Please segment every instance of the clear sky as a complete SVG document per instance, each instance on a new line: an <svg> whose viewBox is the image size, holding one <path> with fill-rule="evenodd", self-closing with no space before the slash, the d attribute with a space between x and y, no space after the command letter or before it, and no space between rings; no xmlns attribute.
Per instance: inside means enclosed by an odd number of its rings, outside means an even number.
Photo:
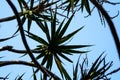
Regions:
<svg viewBox="0 0 120 80"><path fill-rule="evenodd" d="M97 10L95 9L92 13L92 15L87 18L84 18L87 14L85 11L82 15L81 12L77 12L70 25L70 26L67 31L68 33L73 31L85 25L85 26L78 34L73 37L72 41L67 44L81 44L94 45L94 46L82 49L85 50L89 50L92 52L87 53L88 58L90 63L91 63L104 51L106 56L107 54L106 61L113 61L113 67L110 69L115 69L119 67L120 67L120 62L118 58L117 50L116 50L114 42L108 26L107 27L107 23L106 26L101 25L99 16ZM16 65L12 66L0 67L0 77L4 77L6 75L10 73L9 78L10 76L10 80L13 80L16 76L21 74L25 72L24 79L25 80L32 80L31 78L31 74L32 68L24 66L19 66L21 65L15 66ZM3 38L11 36L16 30L17 29L17 25L16 20L12 21L3 23L0 23L0 39ZM28 61L30 59L26 56L21 58L22 55L18 55L14 53L5 51L4 52L0 52L0 58L1 56L5 56L5 57L0 59L0 61L7 60L24 60ZM8 45L10 45L14 46L15 49L24 49L24 47L21 41L21 37L19 36L16 37L8 41L0 43L0 47ZM0 4L0 18L6 17L13 14L10 8L5 0L2 0ZM104 6L105 8L111 16L115 16L120 9L120 5L117 5L113 6L106 3ZM114 21L120 39L120 26L119 28L120 22L120 15L112 20ZM31 30L32 31L36 33L41 35L43 38L44 36L38 29L35 24L33 24ZM65 61L65 65L68 72L71 74L72 67L73 65ZM110 80L116 80L120 79L120 70L118 73L114 74L111 77L113 78ZM28 40L30 48L36 48L34 47L38 44L31 40L29 42ZM69 57L73 59L73 60L75 64L77 60L79 56L80 55L74 55ZM54 69L56 69L52 71L56 74L58 74L58 71L54 65ZM114 2L118 2L120 0L114 0ZM17 6L18 4L19 3L14 2ZM82 55L83 58L86 55ZM82 57L80 60L82 61ZM89 65L90 66L92 64L89 64ZM30 77L25 77L28 76ZM19 10L19 7L18 8Z"/></svg>

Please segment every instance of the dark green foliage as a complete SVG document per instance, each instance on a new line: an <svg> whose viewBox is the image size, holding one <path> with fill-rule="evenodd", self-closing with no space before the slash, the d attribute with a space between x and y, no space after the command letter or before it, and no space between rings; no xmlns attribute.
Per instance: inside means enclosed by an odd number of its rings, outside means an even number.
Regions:
<svg viewBox="0 0 120 80"><path fill-rule="evenodd" d="M90 51L81 50L79 49L93 46L91 45L82 45L78 44L78 45L73 44L71 45L67 43L80 31L84 28L84 26L80 27L74 31L67 34L66 33L69 27L71 22L74 17L76 12L80 10L83 14L83 11L87 11L88 15L92 15L92 11L93 11L90 6L90 2L91 2L96 6L92 9L96 9L94 8L97 7L100 18L102 24L105 24L105 18L110 26L112 26L110 24L111 22L114 28L114 25L110 18L108 14L102 7L103 1L99 0L27 0L17 0L19 5L20 11L19 13L15 14L15 16L11 16L6 18L0 19L0 22L3 22L10 21L17 18L16 17L20 19L18 22L18 29L14 32L13 36L0 39L0 42L3 42L13 38L16 37L15 33L19 34L19 30L21 33L20 25L24 34L24 31L26 34L21 36L21 37L25 36L24 37L26 40L26 36L38 43L34 49L35 50L29 50L27 49L23 51L21 50L14 50L12 46L6 48L6 46L0 48L0 51L4 51L6 50L10 51L12 49L11 53L12 52L19 53L19 52L23 54L23 55L27 55L31 53L33 55L31 60L29 62L21 61L0 61L0 66L15 64L20 64L32 67L33 73L32 71L33 75L32 76L33 80L39 80L37 79L38 77L37 76L39 72L40 71L40 80L91 80L110 80L110 75L119 71L120 69L120 68L114 70L110 72L107 71L111 68L113 64L112 60L111 62L106 62L106 56L102 58L103 54L103 53L92 63L90 68L88 67L89 59L86 57L80 64L80 57L79 57L77 62L75 66L73 66L73 73L69 74L66 68L65 68L63 59L71 63L73 63L73 59L69 58L68 55L74 56L74 54L80 54L80 56L87 53ZM38 34L32 32L31 29L33 22L35 23L33 24L37 24L37 27L40 28L40 33L44 33L46 39L42 38L42 35L36 35ZM52 72L53 65L54 61L61 75L59 77L52 73ZM19 76L19 75L14 79L16 80L24 80L23 76L25 76L25 73L24 73ZM5 77L0 77L0 79L10 79L8 78L9 74L4 78ZM40 68L40 67L48 73L49 74L45 74L44 71L40 70ZM36 55L37 56L33 56L35 51L38 51ZM26 30L24 30L24 26L27 26ZM59 19L60 17L65 18L63 19ZM0 59L4 57L2 56ZM119 41L118 44L116 45L119 45ZM103 14L106 13L106 15ZM30 54L29 57L31 57ZM38 61L40 60L41 62ZM70 76L72 75L73 77Z"/></svg>
<svg viewBox="0 0 120 80"><path fill-rule="evenodd" d="M50 29L51 27L51 34L50 31L48 28L49 27L46 21L44 22L39 21L37 22L39 26L45 34L47 39L47 41L40 37L34 34L27 31L25 31L29 34L27 36L40 43L41 44L37 46L36 50L43 49L41 50L45 50L41 53L39 53L41 54L37 56L36 59L41 59L43 57L41 64L44 65L46 64L46 68L50 69L51 70L53 64L53 60L55 60L56 63L59 70L60 70L62 77L65 76L66 79L70 80L70 77L65 69L62 64L62 61L60 57L61 57L66 60L70 62L72 62L72 60L67 57L66 54L69 55L76 53L85 53L89 51L82 51L76 50L74 49L82 48L90 46L91 45L69 45L63 44L70 39L79 31L83 28L84 27L82 27L78 29L73 32L69 33L68 35L64 35L67 29L68 28L71 21L74 15L74 14L70 17L68 21L63 25L63 24L65 20L65 19L60 23L58 24L60 24L57 29L56 12L54 14L50 14L52 15L50 25L51 23Z"/></svg>

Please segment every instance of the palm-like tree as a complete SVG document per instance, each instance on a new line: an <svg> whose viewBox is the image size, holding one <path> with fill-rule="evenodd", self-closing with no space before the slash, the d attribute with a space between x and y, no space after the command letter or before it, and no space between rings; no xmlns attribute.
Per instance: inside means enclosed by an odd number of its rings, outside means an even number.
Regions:
<svg viewBox="0 0 120 80"><path fill-rule="evenodd" d="M40 50L40 49L44 50L35 58L37 59L41 59L43 57L41 64L44 65L45 65L46 62L46 68L50 69L51 70L53 62L54 59L56 63L58 68L60 70L62 77L63 75L68 79L70 79L70 77L64 68L62 64L62 61L60 57L61 57L66 60L70 62L72 62L72 60L67 57L66 54L69 55L71 55L75 53L85 53L89 51L85 51L75 50L76 49L91 46L89 45L67 45L64 43L72 38L70 37L72 37L79 31L84 27L82 27L80 28L71 33L67 34L69 35L64 35L66 31L69 26L70 23L72 19L74 14L70 17L68 21L64 24L65 19L62 21L58 27L58 29L56 24L58 23L56 17L56 12L52 14L51 12L51 14L52 17L51 18L50 25L51 23L50 27L46 21L43 22L39 21L38 24L39 26L45 34L47 39L47 41L42 38L41 37L36 35L32 33L27 32L29 33L28 36L29 37L36 41L40 43L37 47L36 50ZM50 34L50 30L47 28L51 27L51 32Z"/></svg>
<svg viewBox="0 0 120 80"><path fill-rule="evenodd" d="M76 30L66 35L65 34L74 15L75 13L73 12L79 10L83 11L84 7L90 16L93 10L91 10L89 4L90 1L98 8L98 12L100 13L100 17L101 21L104 21L104 17L105 18L110 26L110 27L113 27L113 29L111 28L111 30L114 30L114 29L114 25L106 11L103 9L100 3L103 3L103 1L97 0L74 0L67 0L63 1L59 0L53 2L53 0L36 0L40 2L39 3L37 6L34 6L35 0L29 0L28 3L24 0L18 0L18 1L21 11L22 12L18 13L18 17L21 17L22 26L27 20L27 31L25 31L27 36L32 39L39 43L35 49L34 51L36 50L40 51L35 60L36 62L38 59L42 59L41 65L46 66L44 69L50 72L52 68L53 62L54 60L62 76L62 79L70 80L72 79L69 75L66 69L64 68L62 59L64 59L71 63L72 63L72 59L71 59L66 55L69 55L86 53L89 51L82 51L78 50L78 49L91 46L89 45L70 45L65 43L68 41L70 41L73 36L80 31L83 27L79 28ZM87 71L84 67L85 63L85 59L81 65L80 63L81 76L81 80L103 79L109 79L107 76L120 70L120 68L107 74L106 73L107 70L112 66L112 62L109 63L105 63L105 57L101 59L100 59L102 55L101 54L92 65L90 69L88 70ZM32 33L30 30L32 22L33 21L34 21L46 36L47 40L43 38L42 37ZM1 62L1 64L2 66L8 64L24 64L36 67L36 65L30 62L31 63L21 61L19 62L15 62L9 63L9 61L4 61L6 62ZM76 66L74 70L73 68L73 80L78 80L78 71L79 61L78 61ZM64 21L59 22L57 16L58 14L65 17L67 17L71 14L69 13L72 12L72 16L66 21L66 19L62 20ZM13 16L8 18L2 19L0 19L0 22L4 22L5 19L9 19L5 21L16 19L16 16ZM58 13L57 10L58 9L62 10L68 13L66 14L68 15L63 15ZM13 35L12 37L4 38L5 39L0 39L0 42L2 42L12 38L16 36ZM35 73L39 70L37 66L37 70L35 72L33 68L33 70L34 76L33 74L34 80L38 80L34 77L36 77ZM9 47L9 45L7 48L5 47L1 49L0 50L8 50L8 51L13 47ZM116 40L116 42L118 42L117 46L119 51L119 40ZM48 78L47 77L44 73L44 77L42 76L44 79L44 80ZM19 78L18 80L22 78L24 74L22 74ZM51 6L55 6L57 3L56 8L51 8ZM20 51L20 52L24 53L28 51ZM116 33L116 31L113 31L112 35L114 36L113 32L114 33ZM20 30L18 27L18 29L15 33L19 31ZM103 63L103 65L101 68L101 63ZM59 3L60 1L63 3ZM27 5L31 4L30 5L30 6ZM112 25L112 26L110 25L111 23ZM117 34L116 37L117 39ZM107 14L107 18L106 16Z"/></svg>

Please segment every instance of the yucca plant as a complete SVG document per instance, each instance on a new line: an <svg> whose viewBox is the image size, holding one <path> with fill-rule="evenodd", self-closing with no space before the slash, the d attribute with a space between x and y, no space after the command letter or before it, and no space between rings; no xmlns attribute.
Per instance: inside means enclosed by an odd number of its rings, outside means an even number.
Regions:
<svg viewBox="0 0 120 80"><path fill-rule="evenodd" d="M103 52L92 64L92 65L89 69L88 65L89 61L88 63L88 58L87 57L84 59L83 59L82 63L78 63L80 62L80 58L78 58L77 64L76 64L74 69L73 67L73 80L110 80L110 78L111 80L110 75L115 73L119 71L120 71L120 68L115 69L111 71L109 71L113 64L113 62L112 61L108 62L106 62L106 55L105 57L101 57L103 56Z"/></svg>
<svg viewBox="0 0 120 80"><path fill-rule="evenodd" d="M75 50L76 49L82 48L90 46L91 45L66 45L65 42L71 39L76 33L80 31L83 27L82 27L67 35L64 35L72 19L74 14L70 17L68 21L64 24L65 19L59 24L58 29L56 24L58 23L56 17L56 10L55 13L51 13L51 18L50 25L51 23L50 27L46 21L44 22L39 21L38 24L39 26L45 34L47 39L47 41L39 36L36 35L30 32L26 31L28 33L29 33L27 36L32 39L40 43L39 46L38 44L36 50L42 49L43 51L35 58L37 59L41 59L42 57L42 61L41 64L44 65L46 64L46 68L50 69L51 70L53 62L54 59L60 72L63 78L65 75L65 78L69 80L71 79L67 72L65 68L63 67L61 58L59 57L61 57L69 62L73 63L71 62L73 61L66 56L67 55L71 55L77 53L85 53L89 51L85 51ZM49 27L51 28L49 31Z"/></svg>
<svg viewBox="0 0 120 80"><path fill-rule="evenodd" d="M51 6L52 6L58 2L59 1L52 2L54 1L51 2L47 0L41 1L37 1L38 3L38 5L34 6L35 4L35 0L31 0L27 2L24 0L18 0L18 1L21 11L19 14L22 18L21 21L22 19L22 24L24 24L27 20L27 27L28 31L30 31L31 25L34 20L37 24L38 19L39 20L43 21L44 20L48 20L49 22L50 18L49 11ZM18 30L15 32L18 32L19 28Z"/></svg>

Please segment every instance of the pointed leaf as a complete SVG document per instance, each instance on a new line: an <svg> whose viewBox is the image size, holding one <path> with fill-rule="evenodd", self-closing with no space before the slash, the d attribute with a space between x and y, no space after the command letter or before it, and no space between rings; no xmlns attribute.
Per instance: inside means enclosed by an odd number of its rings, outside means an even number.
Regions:
<svg viewBox="0 0 120 80"><path fill-rule="evenodd" d="M39 54L36 58L37 59L43 58L42 57L46 54L43 52Z"/></svg>
<svg viewBox="0 0 120 80"><path fill-rule="evenodd" d="M23 9L22 5L21 0L18 0L19 5L21 10L22 13L23 11Z"/></svg>
<svg viewBox="0 0 120 80"><path fill-rule="evenodd" d="M30 11L32 9L34 4L34 0L30 0Z"/></svg>
<svg viewBox="0 0 120 80"><path fill-rule="evenodd" d="M55 58L55 63L56 61L57 67L58 67L60 71L62 76L64 75L66 80L71 80L70 76L69 75L66 70L65 68L64 70L64 68L60 62Z"/></svg>
<svg viewBox="0 0 120 80"><path fill-rule="evenodd" d="M74 0L69 1L71 2L72 11L73 13L74 5Z"/></svg>
<svg viewBox="0 0 120 80"><path fill-rule="evenodd" d="M63 28L59 34L59 38L61 38L64 34L69 26L70 23L74 15L75 14L73 14L66 23Z"/></svg>
<svg viewBox="0 0 120 80"><path fill-rule="evenodd" d="M90 16L91 14L90 8L88 0L85 0L85 4L84 2L85 6L85 7L87 11L89 14Z"/></svg>
<svg viewBox="0 0 120 80"><path fill-rule="evenodd" d="M65 20L65 18L60 24L56 32L57 37L58 36L62 28L63 24Z"/></svg>
<svg viewBox="0 0 120 80"><path fill-rule="evenodd" d="M92 66L89 71L88 74L91 74L91 72L94 72L94 65L95 67L97 63L103 54L104 52L96 59L96 60L92 65Z"/></svg>
<svg viewBox="0 0 120 80"><path fill-rule="evenodd" d="M27 31L26 32L30 34L28 35L27 36L36 41L42 44L47 45L49 44L45 41L45 40L38 36Z"/></svg>
<svg viewBox="0 0 120 80"><path fill-rule="evenodd" d="M79 54L90 52L88 51L84 51L72 50L65 50L71 53L81 53Z"/></svg>
<svg viewBox="0 0 120 80"><path fill-rule="evenodd" d="M50 42L50 36L48 26L46 22L47 21L44 22L45 28L45 32L48 42Z"/></svg>
<svg viewBox="0 0 120 80"><path fill-rule="evenodd" d="M74 49L87 47L92 46L90 45L62 45L58 47L60 47L60 48L69 50L70 49Z"/></svg>
<svg viewBox="0 0 120 80"><path fill-rule="evenodd" d="M52 12L51 14L52 18L51 16L51 37L52 41L53 41L55 37L53 36L55 36L56 26L56 10L55 8L55 12L53 17Z"/></svg>
<svg viewBox="0 0 120 80"><path fill-rule="evenodd" d="M32 21L31 19L28 19L28 34L29 32L31 27Z"/></svg>
<svg viewBox="0 0 120 80"><path fill-rule="evenodd" d="M20 0L24 6L25 9L28 10L29 10L28 4L24 1L26 0Z"/></svg>
<svg viewBox="0 0 120 80"><path fill-rule="evenodd" d="M42 61L41 65L43 65L48 61L48 57L46 56L45 55Z"/></svg>
<svg viewBox="0 0 120 80"><path fill-rule="evenodd" d="M47 55L49 56L48 59L46 67L47 68L50 70L51 70L53 62L53 55Z"/></svg>
<svg viewBox="0 0 120 80"><path fill-rule="evenodd" d="M61 57L70 62L72 63L74 62L63 54L62 53L58 55L62 56Z"/></svg>
<svg viewBox="0 0 120 80"><path fill-rule="evenodd" d="M64 36L61 40L60 38L59 44L64 42L68 40L72 37L84 27L82 27L77 30L71 33L66 36Z"/></svg>
<svg viewBox="0 0 120 80"><path fill-rule="evenodd" d="M73 75L73 80L78 80L78 74L77 76L78 72L78 66L80 58L80 56L79 57L74 71L74 66L73 69L73 74L74 76Z"/></svg>

